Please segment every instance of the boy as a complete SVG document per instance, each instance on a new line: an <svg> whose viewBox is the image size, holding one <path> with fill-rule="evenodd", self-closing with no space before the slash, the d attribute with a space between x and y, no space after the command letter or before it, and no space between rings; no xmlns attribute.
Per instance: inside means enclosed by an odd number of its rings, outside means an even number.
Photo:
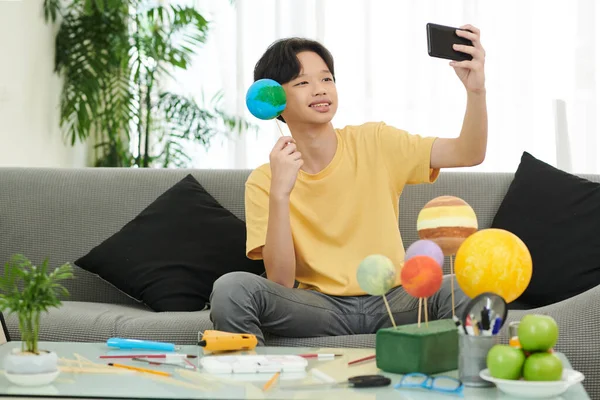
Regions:
<svg viewBox="0 0 600 400"><path fill-rule="evenodd" d="M264 331L278 336L307 337L375 333L378 329L392 325L381 296L366 296L356 281L357 266L367 255L382 254L392 259L399 272L403 264L404 250L397 223L399 197L406 184L434 183L441 168L472 166L484 161L487 140L487 118L483 67L485 55L479 39L479 30L467 24L468 32L460 30L456 33L473 41L473 46L455 46L456 50L474 55L472 61L450 62L467 91L467 108L460 137L453 139L423 138L378 122L336 129L330 123L338 107L333 58L321 44L310 40L295 38L280 40L270 46L255 66L254 79L271 78L282 84L287 96L287 106L280 117L289 127L293 137L280 137L270 154L270 163L253 170L246 183L247 256L264 260L267 278L239 271L225 275L215 282L211 299L211 319L216 330L256 334L260 345L264 345ZM397 324L416 323L418 300L404 292L398 274L396 286L386 294ZM428 302L430 319L452 318L450 276L446 276L440 289ZM455 283L455 313L461 316L467 299Z"/></svg>

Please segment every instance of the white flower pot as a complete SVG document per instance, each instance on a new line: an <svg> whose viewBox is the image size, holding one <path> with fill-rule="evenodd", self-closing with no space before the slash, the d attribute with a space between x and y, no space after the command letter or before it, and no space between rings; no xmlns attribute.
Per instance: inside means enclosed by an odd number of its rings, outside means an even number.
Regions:
<svg viewBox="0 0 600 400"><path fill-rule="evenodd" d="M54 381L59 374L58 361L57 353L40 350L39 354L23 353L18 348L13 350L10 354L5 357L4 364L5 375L8 380L13 383L20 386L35 386L46 385Z"/></svg>

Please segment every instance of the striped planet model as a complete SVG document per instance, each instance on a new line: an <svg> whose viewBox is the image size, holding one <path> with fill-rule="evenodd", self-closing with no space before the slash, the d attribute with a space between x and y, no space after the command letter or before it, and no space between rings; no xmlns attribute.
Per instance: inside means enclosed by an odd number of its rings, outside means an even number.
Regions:
<svg viewBox="0 0 600 400"><path fill-rule="evenodd" d="M466 238L478 230L478 223L476 214L469 204L460 198L452 196L440 196L427 203L420 212L417 219L417 228L420 239L430 240L438 244L441 248L445 256L454 255Z"/></svg>

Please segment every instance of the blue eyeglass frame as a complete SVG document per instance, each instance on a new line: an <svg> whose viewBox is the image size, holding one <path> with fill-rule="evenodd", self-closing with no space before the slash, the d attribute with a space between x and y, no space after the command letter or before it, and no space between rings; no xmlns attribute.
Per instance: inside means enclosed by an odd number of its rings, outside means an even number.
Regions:
<svg viewBox="0 0 600 400"><path fill-rule="evenodd" d="M464 386L461 380L451 377L447 376L443 376L435 377L421 373L410 373L404 375L398 384L394 385L395 389L406 388L421 388L438 392L445 393L463 395ZM437 379L451 380L452 381L457 382L458 386L456 389L447 389L434 387L434 384ZM422 382L418 384L405 383L406 378L417 377L423 378Z"/></svg>

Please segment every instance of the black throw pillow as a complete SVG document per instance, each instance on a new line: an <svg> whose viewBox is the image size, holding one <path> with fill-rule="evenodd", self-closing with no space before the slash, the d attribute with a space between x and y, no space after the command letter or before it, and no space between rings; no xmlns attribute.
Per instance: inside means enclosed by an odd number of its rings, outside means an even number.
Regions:
<svg viewBox="0 0 600 400"><path fill-rule="evenodd" d="M164 193L121 229L74 263L80 267L99 276L130 296L144 303L156 311L195 311L204 309L209 300L214 281L224 274L234 271L245 271L257 274L264 272L264 262L249 260L245 254L246 231L244 222L220 205L200 184L192 175L188 175Z"/></svg>
<svg viewBox="0 0 600 400"><path fill-rule="evenodd" d="M518 236L526 245L531 253L533 264L533 272L529 286L516 302L535 307L554 303L571 297L592 288L600 283L600 184L565 172L539 160L524 151L520 164L492 223L492 227L508 230Z"/></svg>

